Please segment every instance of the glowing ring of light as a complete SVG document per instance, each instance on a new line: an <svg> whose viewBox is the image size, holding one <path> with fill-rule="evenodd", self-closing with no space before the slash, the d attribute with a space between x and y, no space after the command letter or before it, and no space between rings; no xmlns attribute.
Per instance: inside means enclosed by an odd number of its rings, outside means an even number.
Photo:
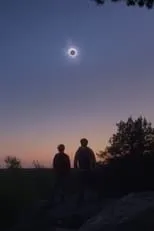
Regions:
<svg viewBox="0 0 154 231"><path fill-rule="evenodd" d="M78 55L78 50L76 48L70 47L72 48L69 48L67 52L68 56L72 58L76 58Z"/></svg>

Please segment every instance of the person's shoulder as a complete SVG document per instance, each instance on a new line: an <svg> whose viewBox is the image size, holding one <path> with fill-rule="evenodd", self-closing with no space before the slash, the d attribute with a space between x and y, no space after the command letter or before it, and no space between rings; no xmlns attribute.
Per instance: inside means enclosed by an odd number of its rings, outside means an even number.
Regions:
<svg viewBox="0 0 154 231"><path fill-rule="evenodd" d="M69 155L67 153L63 153L63 155L67 158L69 158Z"/></svg>
<svg viewBox="0 0 154 231"><path fill-rule="evenodd" d="M82 151L82 147L79 147L77 150L78 153L81 149Z"/></svg>
<svg viewBox="0 0 154 231"><path fill-rule="evenodd" d="M59 153L56 153L54 156L54 158L57 158L59 155Z"/></svg>
<svg viewBox="0 0 154 231"><path fill-rule="evenodd" d="M80 147L76 150L76 154L78 154L80 152L82 147Z"/></svg>
<svg viewBox="0 0 154 231"><path fill-rule="evenodd" d="M86 151L87 150L86 147L81 147L83 146L79 147L76 153L79 155Z"/></svg>
<svg viewBox="0 0 154 231"><path fill-rule="evenodd" d="M85 148L90 151L93 150L88 146Z"/></svg>
<svg viewBox="0 0 154 231"><path fill-rule="evenodd" d="M93 153L95 152L91 149L93 148L87 147L90 152Z"/></svg>

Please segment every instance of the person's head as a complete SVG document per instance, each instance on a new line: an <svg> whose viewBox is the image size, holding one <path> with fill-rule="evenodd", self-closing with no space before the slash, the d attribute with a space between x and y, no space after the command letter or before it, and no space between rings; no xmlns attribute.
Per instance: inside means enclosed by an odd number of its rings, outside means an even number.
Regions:
<svg viewBox="0 0 154 231"><path fill-rule="evenodd" d="M87 147L88 143L88 140L86 138L82 138L80 141L82 147Z"/></svg>
<svg viewBox="0 0 154 231"><path fill-rule="evenodd" d="M60 153L63 153L65 149L65 145L64 144L60 144L60 146L59 144L57 148Z"/></svg>

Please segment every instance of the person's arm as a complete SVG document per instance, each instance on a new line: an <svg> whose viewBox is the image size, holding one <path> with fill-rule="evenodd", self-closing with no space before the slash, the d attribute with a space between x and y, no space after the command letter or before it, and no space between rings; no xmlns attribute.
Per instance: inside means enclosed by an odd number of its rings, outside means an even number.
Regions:
<svg viewBox="0 0 154 231"><path fill-rule="evenodd" d="M94 153L92 149L91 151L91 164L92 168L95 168L96 164L96 158Z"/></svg>
<svg viewBox="0 0 154 231"><path fill-rule="evenodd" d="M68 166L68 169L72 168L71 167L70 159L68 155L68 161L67 159L68 164L67 162Z"/></svg>
<svg viewBox="0 0 154 231"><path fill-rule="evenodd" d="M57 160L56 162L57 156L58 155L55 155L53 161L53 169L56 169L56 164Z"/></svg>
<svg viewBox="0 0 154 231"><path fill-rule="evenodd" d="M78 150L75 154L74 161L74 168L78 168Z"/></svg>

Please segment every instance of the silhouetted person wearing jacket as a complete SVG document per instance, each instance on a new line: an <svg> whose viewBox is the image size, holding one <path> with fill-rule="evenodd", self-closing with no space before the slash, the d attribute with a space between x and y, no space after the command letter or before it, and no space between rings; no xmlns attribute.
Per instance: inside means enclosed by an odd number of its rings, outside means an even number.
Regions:
<svg viewBox="0 0 154 231"><path fill-rule="evenodd" d="M56 193L60 191L61 195L61 200L64 200L65 195L66 191L65 189L68 187L67 183L69 176L71 166L70 165L70 160L69 156L65 153L64 154L65 148L66 147L62 144L61 144L56 148L58 149L58 153L54 156L53 163L53 167L55 174L56 180L54 190L55 194Z"/></svg>
<svg viewBox="0 0 154 231"><path fill-rule="evenodd" d="M95 154L94 153L92 149L87 146L88 144L88 140L85 138L84 138L80 140L81 145L75 154L74 163L74 168L78 168L84 170L90 170L94 168L95 168L96 162Z"/></svg>
<svg viewBox="0 0 154 231"><path fill-rule="evenodd" d="M84 200L84 193L87 188L91 188L92 184L92 172L94 169L96 165L96 160L95 155L93 151L89 146L88 148L88 141L86 138L82 138L80 141L81 145L78 149L76 153L75 152L74 163L74 168L79 169L80 169L80 171L79 176L80 174L79 181L80 181L79 184L80 184L79 201L80 202Z"/></svg>

